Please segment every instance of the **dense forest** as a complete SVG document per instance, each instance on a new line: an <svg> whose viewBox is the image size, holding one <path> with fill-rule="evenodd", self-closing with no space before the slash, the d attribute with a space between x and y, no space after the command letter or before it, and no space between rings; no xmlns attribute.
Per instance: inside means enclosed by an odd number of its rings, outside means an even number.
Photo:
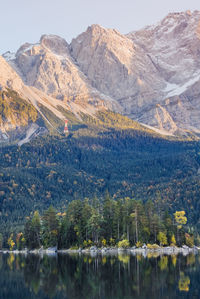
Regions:
<svg viewBox="0 0 200 299"><path fill-rule="evenodd" d="M9 246L11 251L16 248L20 250L26 247L30 249L55 247L59 249L68 248L78 249L79 248L90 248L93 244L99 247L114 246L125 248L132 246L141 247L145 242L148 248L152 249L158 248L159 245L163 246L167 245L178 246L185 244L190 247L194 246L194 240L198 245L200 242L200 236L196 235L195 241L193 235L188 228L184 228L187 222L187 218L184 211L176 211L172 218L166 210L165 212L159 202L156 207L150 200L144 204L140 201L128 197L117 200L112 200L107 192L106 198L100 201L96 198L92 200L87 199L83 200L72 200L64 213L58 212L51 205L42 216L36 210L33 215L27 218L23 232L17 233L15 237L12 232L7 241L3 236L2 244Z"/></svg>
<svg viewBox="0 0 200 299"><path fill-rule="evenodd" d="M71 133L67 136L51 134L37 138L20 147L16 145L2 145L0 149L1 153L0 164L0 232L8 235L12 232L16 233L22 231L25 221L25 217L29 216L31 212L37 210L41 213L52 205L62 213L66 211L69 201L88 198L91 200L97 197L102 201L107 191L111 198L115 200L128 197L140 200L144 203L150 200L157 206L160 202L163 208L168 210L171 215L176 211L185 210L188 218L188 225L191 231L199 231L200 185L200 153L198 141L181 140L162 138L129 119L113 113L100 113L97 120L85 116L85 123L77 123L69 113L65 111L70 121L69 128Z"/></svg>

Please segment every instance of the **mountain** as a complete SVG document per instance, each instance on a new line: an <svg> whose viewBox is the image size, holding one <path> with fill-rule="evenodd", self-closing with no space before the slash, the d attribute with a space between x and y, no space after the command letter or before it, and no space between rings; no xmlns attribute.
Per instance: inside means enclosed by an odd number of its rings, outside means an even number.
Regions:
<svg viewBox="0 0 200 299"><path fill-rule="evenodd" d="M69 46L65 40L57 36L49 35L43 35L41 38L39 43L34 45L26 44L20 47L16 54L16 57L13 63L15 67L22 75L24 81L27 85L36 87L36 88L53 97L68 103L72 102L79 103L82 101L83 106L87 106L88 103L97 106L104 106L106 101L113 101L107 97L100 94L98 90L96 90L90 86L88 80L76 65L69 53Z"/></svg>
<svg viewBox="0 0 200 299"><path fill-rule="evenodd" d="M135 112L135 118L142 108L139 107L144 107L159 96L159 92L165 85L164 79L157 75L157 71L154 65L142 48L135 43L133 43L131 39L121 34L115 30L105 29L97 25L90 26L86 32L82 34L72 41L71 46L71 51L72 55L79 65L81 69L91 81L92 85L99 89L103 93L108 94L118 102L122 107L125 114L130 116Z"/></svg>
<svg viewBox="0 0 200 299"><path fill-rule="evenodd" d="M142 109L141 114L138 119L145 122L149 119L149 124L162 127L162 125L170 130L174 130L178 127L187 130L192 130L199 133L200 125L199 120L200 106L199 108L200 88L200 65L199 61L200 55L200 11L188 12L182 13L171 13L159 23L153 26L149 26L137 32L133 32L127 35L132 41L142 48L154 65L157 70L157 75L164 79L166 83L165 88L159 90L160 96L157 100L157 104L150 109ZM173 124L177 125L173 129Z"/></svg>
<svg viewBox="0 0 200 299"><path fill-rule="evenodd" d="M123 107L123 113L134 119L157 128L166 130L174 134L184 130L191 130L198 133L200 128L199 117L199 99L200 95L199 91L200 74L199 70L200 40L200 12L196 11L192 13L188 11L183 13L171 13L159 23L153 26L149 26L141 30L130 33L125 36L114 30L105 29L95 25L89 27L87 31L76 38L71 44L71 51L72 55L79 65L81 69L90 79L93 85L101 91L113 97Z"/></svg>
<svg viewBox="0 0 200 299"><path fill-rule="evenodd" d="M171 13L155 25L148 26L138 31L134 31L126 35L120 34L117 30L104 28L98 25L92 25L69 44L62 38L54 35L43 35L38 43L34 44L27 43L21 46L18 51L14 54L8 52L3 55L10 65L17 73L25 85L40 98L48 97L48 102L55 107L56 99L67 109L75 114L80 111L94 115L100 109L107 109L121 113L148 126L152 127L161 132L176 135L184 135L192 132L198 135L200 131L199 113L200 81L199 61L200 51L200 11L191 11L177 13Z"/></svg>
<svg viewBox="0 0 200 299"><path fill-rule="evenodd" d="M87 81L84 77L70 61L67 57L67 53L66 42L61 38L49 36L43 36L41 39L41 47L37 45L31 46L27 44L21 47L15 55L11 55L7 52L4 56L9 62L9 64L0 56L0 85L1 89L0 96L0 102L2 109L2 114L0 120L0 141L17 141L20 145L38 135L44 134L48 130L53 130L62 133L64 126L64 121L67 117L70 123L80 123L83 115L87 114L95 117L96 112L110 110L117 105L114 101L107 96L101 94L93 88L89 87ZM35 114L34 118L30 117L29 110L33 110ZM57 49L57 55L53 51L55 42Z"/></svg>

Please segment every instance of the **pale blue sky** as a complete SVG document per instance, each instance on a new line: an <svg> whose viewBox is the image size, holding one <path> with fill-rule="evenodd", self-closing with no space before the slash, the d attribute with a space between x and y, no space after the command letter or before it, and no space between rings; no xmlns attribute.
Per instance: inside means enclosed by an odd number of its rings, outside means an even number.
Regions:
<svg viewBox="0 0 200 299"><path fill-rule="evenodd" d="M68 42L86 29L91 24L97 23L107 28L115 28L122 33L126 33L156 22L166 16L169 12L191 10L200 10L200 1L198 0L134 0L54 0L1 0L0 30L1 38L0 53L4 53L8 50L12 51L16 51L20 45L26 42L34 43L37 42L42 34L56 34L65 38Z"/></svg>

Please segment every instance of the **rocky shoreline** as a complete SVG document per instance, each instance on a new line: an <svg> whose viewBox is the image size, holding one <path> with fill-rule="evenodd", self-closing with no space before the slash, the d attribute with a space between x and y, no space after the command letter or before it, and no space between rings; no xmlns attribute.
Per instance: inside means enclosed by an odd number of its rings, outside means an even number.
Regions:
<svg viewBox="0 0 200 299"><path fill-rule="evenodd" d="M154 249L146 248L148 247L142 248L144 247L136 248L134 247L125 249L121 248L95 248L93 247L89 249L76 249L58 250L58 253L69 253L90 254L116 254L120 253L129 254L134 254L132 255L139 254L146 255L149 253L156 253L161 255L165 254L166 255L172 255L181 253L184 255L186 255L190 253L198 253L200 249L200 248L195 246L191 248L185 245L182 247L171 247L173 246L165 247L161 247Z"/></svg>
<svg viewBox="0 0 200 299"><path fill-rule="evenodd" d="M138 248L134 247L123 249L125 248L109 248L111 247L98 248L95 246L90 247L92 248L84 249L63 249L57 250L57 248L56 247L44 249L43 248L31 250L23 249L25 250L15 250L11 251L7 250L0 250L0 253L7 254L5 253L22 254L39 254L43 255L45 254L49 255L62 254L89 254L93 255L102 254L130 254L135 255L139 254L145 256L146 256L150 253L154 253L157 255L174 255L181 254L186 255L192 253L196 254L200 251L200 247L195 246L191 248L185 245L181 247L172 246L164 247L152 248L148 248L145 246Z"/></svg>

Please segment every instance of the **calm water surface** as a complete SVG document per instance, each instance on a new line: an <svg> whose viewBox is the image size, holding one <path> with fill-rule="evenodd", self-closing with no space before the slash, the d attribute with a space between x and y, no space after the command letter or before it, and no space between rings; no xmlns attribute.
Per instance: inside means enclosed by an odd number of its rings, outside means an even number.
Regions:
<svg viewBox="0 0 200 299"><path fill-rule="evenodd" d="M6 299L13 298L17 299L32 298L67 298L96 299L100 298L111 299L146 298L150 299L167 298L200 298L200 255L157 256L154 254L147 255L147 257L122 254L114 255L98 255L96 256L75 254L71 255L66 254L51 256L24 255L0 254L0 298Z"/></svg>

